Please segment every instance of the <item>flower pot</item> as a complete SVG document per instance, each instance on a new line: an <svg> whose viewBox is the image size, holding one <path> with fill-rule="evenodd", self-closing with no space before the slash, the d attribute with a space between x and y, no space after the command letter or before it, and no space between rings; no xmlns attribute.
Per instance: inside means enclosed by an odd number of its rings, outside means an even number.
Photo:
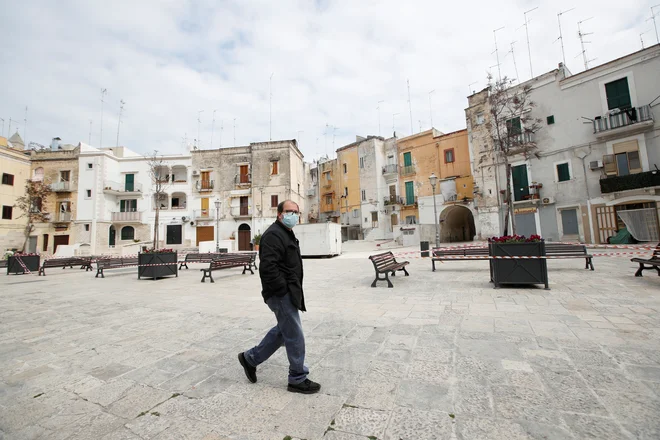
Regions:
<svg viewBox="0 0 660 440"><path fill-rule="evenodd" d="M494 284L494 288L498 288L503 284L515 284L519 285L536 284L543 284L548 290L547 260L542 258L520 259L512 258L514 259L490 259L491 280ZM544 240L539 242L519 243L489 243L489 256L495 256L511 257L522 256L546 256Z"/></svg>
<svg viewBox="0 0 660 440"><path fill-rule="evenodd" d="M145 278L151 278L155 280L161 278L173 275L178 277L177 252L172 252L162 253L155 252L151 253L138 253L138 279Z"/></svg>
<svg viewBox="0 0 660 440"><path fill-rule="evenodd" d="M40 255L17 255L9 257L7 267L7 274L22 274L26 273L25 268L31 272L38 272L40 265ZM19 262L22 261L23 265ZM24 269L23 264L25 267Z"/></svg>

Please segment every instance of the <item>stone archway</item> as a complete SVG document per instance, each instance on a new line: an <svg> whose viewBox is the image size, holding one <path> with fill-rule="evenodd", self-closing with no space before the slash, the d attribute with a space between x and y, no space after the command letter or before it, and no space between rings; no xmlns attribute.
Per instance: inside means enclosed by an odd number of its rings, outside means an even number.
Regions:
<svg viewBox="0 0 660 440"><path fill-rule="evenodd" d="M440 226L440 242L450 242L473 241L476 232L476 228L473 214L469 208L459 205L452 205L443 210L439 216Z"/></svg>

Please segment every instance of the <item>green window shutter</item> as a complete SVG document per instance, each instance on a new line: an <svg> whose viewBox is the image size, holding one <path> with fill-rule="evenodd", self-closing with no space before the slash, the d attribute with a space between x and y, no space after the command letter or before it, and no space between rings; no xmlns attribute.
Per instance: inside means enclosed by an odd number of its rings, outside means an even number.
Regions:
<svg viewBox="0 0 660 440"><path fill-rule="evenodd" d="M126 200L120 200L120 212L126 212Z"/></svg>
<svg viewBox="0 0 660 440"><path fill-rule="evenodd" d="M406 205L410 205L414 204L415 199L414 188L414 182L407 182L405 183L406 195Z"/></svg>
<svg viewBox="0 0 660 440"><path fill-rule="evenodd" d="M131 212L136 212L137 210L137 201L138 200L134 199L130 201L130 204Z"/></svg>
<svg viewBox="0 0 660 440"><path fill-rule="evenodd" d="M134 174L126 174L125 177L125 191L133 191L134 189Z"/></svg>
<svg viewBox="0 0 660 440"><path fill-rule="evenodd" d="M568 163L557 164L557 171L558 181L560 182L569 181L571 178Z"/></svg>
<svg viewBox="0 0 660 440"><path fill-rule="evenodd" d="M627 77L611 82L605 85L608 105L608 109L610 110L618 108L623 109L631 107L631 102Z"/></svg>
<svg viewBox="0 0 660 440"><path fill-rule="evenodd" d="M508 134L511 135L516 135L522 133L522 128L521 121L520 117L516 117L506 121L506 125Z"/></svg>
<svg viewBox="0 0 660 440"><path fill-rule="evenodd" d="M529 185L526 165L521 165L512 167L512 175L513 185L514 201L518 201L523 200L523 197L529 195Z"/></svg>
<svg viewBox="0 0 660 440"><path fill-rule="evenodd" d="M405 152L403 158L404 156L404 165L405 167L412 166L412 160L411 153L409 152Z"/></svg>

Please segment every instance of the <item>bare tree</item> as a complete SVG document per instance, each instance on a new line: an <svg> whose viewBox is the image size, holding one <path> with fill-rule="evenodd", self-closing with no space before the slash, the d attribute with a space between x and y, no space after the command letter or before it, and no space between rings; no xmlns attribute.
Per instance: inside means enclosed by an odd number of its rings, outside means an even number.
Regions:
<svg viewBox="0 0 660 440"><path fill-rule="evenodd" d="M165 194L165 190L170 181L169 177L166 172L167 168L162 157L158 155L158 151L154 150L153 154L147 157L148 171L152 181L155 211L155 218L153 238L153 250L158 249L159 237L159 214L161 207L161 200Z"/></svg>
<svg viewBox="0 0 660 440"><path fill-rule="evenodd" d="M507 209L505 219L505 228L504 235L508 235L508 223L511 218L512 234L516 234L515 218L513 212L510 156L521 154L526 158L536 154L537 146L535 142L534 135L540 128L541 119L531 117L531 110L537 105L531 99L532 85L513 86L513 80L504 77L495 81L490 73L488 76L489 92L488 100L490 116L487 123L487 128L493 141L496 154L501 156L505 166L506 174L506 193Z"/></svg>
<svg viewBox="0 0 660 440"><path fill-rule="evenodd" d="M39 222L46 222L50 220L50 215L47 209L47 204L48 198L52 192L49 185L41 181L27 180L25 187L25 195L17 198L14 206L23 213L17 218L27 218L27 223L24 230L25 238L21 251L24 252L31 232L34 230L34 223Z"/></svg>

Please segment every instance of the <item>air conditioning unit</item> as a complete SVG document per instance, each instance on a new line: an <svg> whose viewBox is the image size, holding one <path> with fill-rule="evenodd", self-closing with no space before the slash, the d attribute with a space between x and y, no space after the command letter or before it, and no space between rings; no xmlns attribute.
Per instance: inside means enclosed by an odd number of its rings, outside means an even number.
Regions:
<svg viewBox="0 0 660 440"><path fill-rule="evenodd" d="M554 204L555 202L555 201L554 197L546 197L542 198L542 204L545 205Z"/></svg>
<svg viewBox="0 0 660 440"><path fill-rule="evenodd" d="M603 163L601 160L597 160L595 161L591 161L589 166L591 170L594 170L603 168Z"/></svg>
<svg viewBox="0 0 660 440"><path fill-rule="evenodd" d="M199 176L199 171L195 170L193 170L192 175L195 176Z"/></svg>

